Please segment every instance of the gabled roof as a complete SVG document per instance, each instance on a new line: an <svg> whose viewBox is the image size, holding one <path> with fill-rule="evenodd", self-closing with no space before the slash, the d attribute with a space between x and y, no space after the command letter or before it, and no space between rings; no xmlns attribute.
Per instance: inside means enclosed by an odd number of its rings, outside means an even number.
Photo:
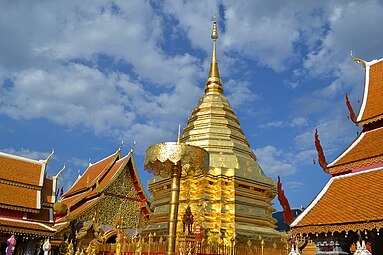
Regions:
<svg viewBox="0 0 383 255"><path fill-rule="evenodd" d="M66 204L68 207L68 214L57 220L56 223L61 223L66 221L70 221L81 215L100 201L104 195L105 191L120 175L125 169L128 169L139 199L136 198L126 198L129 199L137 200L137 202L145 202L141 209L144 215L148 215L149 211L147 203L148 199L143 189L138 176L135 165L132 152L121 158L120 149L117 152L98 162L90 166L80 178L74 184L68 192L64 194L62 200L59 202ZM86 176L92 176L91 181L85 182L84 180L91 179Z"/></svg>
<svg viewBox="0 0 383 255"><path fill-rule="evenodd" d="M85 201L82 203L72 211L65 216L57 220L56 219L55 225L57 224L61 224L65 222L74 220L75 219L80 216L88 210L93 208L97 203L101 201L102 197L101 195L100 197L96 197L92 199Z"/></svg>
<svg viewBox="0 0 383 255"><path fill-rule="evenodd" d="M64 195L63 193L63 198L66 198L75 194L79 192L83 192L100 180L115 162L117 160L121 157L120 150L117 150L115 153L93 164L90 164L84 173Z"/></svg>
<svg viewBox="0 0 383 255"><path fill-rule="evenodd" d="M383 166L379 168L332 177L323 189L305 210L296 219L291 225L291 227L294 233L308 234L350 231L364 230L365 229L369 230L383 228L383 212L381 208L383 201L382 182L383 184Z"/></svg>
<svg viewBox="0 0 383 255"><path fill-rule="evenodd" d="M38 213L43 203L53 204L54 202L55 185L54 185L56 177L50 178L45 177L47 163L52 154L45 160L35 160L0 152L0 207L13 210L17 210Z"/></svg>
<svg viewBox="0 0 383 255"><path fill-rule="evenodd" d="M45 177L46 171L46 167L52 154L45 160L35 160L8 154L0 152L0 206L1 210L0 225L0 230L7 232L15 232L49 236L54 234L55 230L48 225L53 224L53 204L55 201L55 192L57 180L63 169L54 177Z"/></svg>
<svg viewBox="0 0 383 255"><path fill-rule="evenodd" d="M356 122L358 126L363 126L369 123L377 121L383 119L383 106L382 102L383 94L383 59L375 60L365 63L365 81L364 94L361 107L359 113L357 117Z"/></svg>
<svg viewBox="0 0 383 255"><path fill-rule="evenodd" d="M383 126L369 131L365 131L361 133L347 149L331 163L327 166L330 174L337 174L345 172L351 172L364 166L381 162L383 163Z"/></svg>

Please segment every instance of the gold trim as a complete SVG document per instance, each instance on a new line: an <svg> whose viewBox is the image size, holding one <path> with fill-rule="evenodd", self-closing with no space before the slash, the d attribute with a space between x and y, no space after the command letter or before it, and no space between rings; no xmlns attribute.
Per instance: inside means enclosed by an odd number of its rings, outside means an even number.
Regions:
<svg viewBox="0 0 383 255"><path fill-rule="evenodd" d="M67 221L71 221L82 216L83 214L89 210L93 209L99 202L100 204L100 202L104 196L105 195L102 195L94 200L97 200L95 201L89 205L81 211L75 214L77 215L73 216L72 217L73 212L69 212L67 216Z"/></svg>
<svg viewBox="0 0 383 255"><path fill-rule="evenodd" d="M355 162L345 163L337 166L329 167L329 173L333 175L339 173L344 171L342 170L350 170L354 168L360 167L371 164L381 162L383 161L383 155L380 155L375 157L361 160Z"/></svg>
<svg viewBox="0 0 383 255"><path fill-rule="evenodd" d="M15 233L20 233L31 234L41 236L54 236L55 233L56 235L56 231L48 231L50 230L45 231L41 230L39 231L35 230L23 229L12 227L10 227L0 226L0 231L4 232Z"/></svg>
<svg viewBox="0 0 383 255"><path fill-rule="evenodd" d="M28 209L24 207L11 206L9 205L0 204L0 208L2 208L21 211L25 212L38 213L41 211L38 209L39 210L35 209Z"/></svg>
<svg viewBox="0 0 383 255"><path fill-rule="evenodd" d="M37 186L23 183L13 182L15 181L10 181L2 179L0 179L0 183L3 184L19 187L20 187L32 190L40 191L42 190L42 186Z"/></svg>
<svg viewBox="0 0 383 255"><path fill-rule="evenodd" d="M345 224L323 225L309 226L297 227L293 227L291 231L295 234L310 234L331 233L338 232L338 233L351 231L356 232L359 230L366 230L370 231L374 229L379 229L383 228L383 221L375 221L371 222L365 222L351 223Z"/></svg>
<svg viewBox="0 0 383 255"><path fill-rule="evenodd" d="M367 124L381 120L383 118L383 114L381 114L373 118L371 118L357 122L358 127L359 126L363 126Z"/></svg>

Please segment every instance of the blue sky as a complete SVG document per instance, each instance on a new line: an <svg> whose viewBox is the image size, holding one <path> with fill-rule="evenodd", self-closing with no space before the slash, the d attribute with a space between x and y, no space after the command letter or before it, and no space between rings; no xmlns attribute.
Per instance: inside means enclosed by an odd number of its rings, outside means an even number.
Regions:
<svg viewBox="0 0 383 255"><path fill-rule="evenodd" d="M344 96L347 91L352 104L357 111L363 90L364 68L351 60L349 53L352 49L355 56L369 61L383 57L383 5L381 1L124 1L36 1L0 1L0 151L37 159L45 158L54 147L55 153L49 165L49 174L53 175L66 164L60 183L67 189L78 175L85 170L89 162L95 162L113 153L124 140L123 154L127 153L136 140L135 156L138 168L144 183L151 176L143 171L142 163L145 150L151 144L176 139L178 124L184 125L201 96L208 73L212 43L210 38L213 16L217 14L219 34L217 45L219 66L225 92L265 173L275 179L279 173L292 207L307 206L325 184L329 178L313 160L316 155L313 138L315 128L319 129L320 138L329 162L339 155L356 136L358 128L348 119Z"/></svg>

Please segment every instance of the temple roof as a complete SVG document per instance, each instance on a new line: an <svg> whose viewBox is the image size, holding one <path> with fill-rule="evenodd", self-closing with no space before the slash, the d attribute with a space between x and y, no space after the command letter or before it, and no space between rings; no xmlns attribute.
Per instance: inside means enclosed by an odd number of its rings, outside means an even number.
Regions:
<svg viewBox="0 0 383 255"><path fill-rule="evenodd" d="M101 197L100 195L100 197L96 197L89 200L83 201L82 201L80 205L73 210L71 211L65 216L56 220L55 222L55 226L58 223L63 223L69 221L71 221L75 219L87 210L88 210L92 208L100 201Z"/></svg>
<svg viewBox="0 0 383 255"><path fill-rule="evenodd" d="M61 223L75 219L99 203L105 195L105 190L115 181L116 181L122 172L127 169L131 177L139 199L137 199L138 202L145 201L145 202L141 209L144 215L148 215L149 211L147 203L148 199L140 181L138 175L135 165L132 151L127 155L121 158L120 149L117 152L93 164L91 164L80 178L76 180L72 187L63 195L60 202L68 206L68 214L56 220L56 223Z"/></svg>
<svg viewBox="0 0 383 255"><path fill-rule="evenodd" d="M41 191L39 190L32 189L0 183L0 207L17 210L26 211L37 212L41 207Z"/></svg>
<svg viewBox="0 0 383 255"><path fill-rule="evenodd" d="M53 204L55 199L55 194L56 184L58 176L45 178L47 164L51 155L45 160L35 160L0 152L0 207L8 209L33 212L38 213L44 203Z"/></svg>
<svg viewBox="0 0 383 255"><path fill-rule="evenodd" d="M383 133L383 127L382 127L368 131L362 132L346 150L331 163L327 165L330 174L338 174L343 172L347 172L359 170L359 171L363 169L363 165L366 168L370 168L368 165L379 163L383 163L383 145L382 141Z"/></svg>
<svg viewBox="0 0 383 255"><path fill-rule="evenodd" d="M305 210L296 219L291 225L293 233L310 234L348 231L369 230L383 228L383 212L381 208L383 201L382 182L383 184L383 167L379 167L374 169L332 177L323 189Z"/></svg>
<svg viewBox="0 0 383 255"><path fill-rule="evenodd" d="M83 192L91 187L98 181L108 172L110 168L115 162L117 160L121 157L120 149L113 154L93 164L90 164L82 176L78 179L76 181L70 189L63 195L63 199L69 197L79 192Z"/></svg>
<svg viewBox="0 0 383 255"><path fill-rule="evenodd" d="M38 222L34 222L26 220L13 219L0 217L0 231L5 232L13 233L15 232L20 233L31 234L49 236L53 236L56 231L55 229L45 224Z"/></svg>
<svg viewBox="0 0 383 255"><path fill-rule="evenodd" d="M363 126L372 122L373 122L383 119L383 106L382 102L383 94L383 59L378 60L374 60L369 62L365 62L365 79L364 94L360 110L356 120L357 126Z"/></svg>
<svg viewBox="0 0 383 255"><path fill-rule="evenodd" d="M46 161L42 160L39 161L17 156L1 152L0 153L0 180L4 180L20 184L24 186L28 185L31 186L42 186L45 172Z"/></svg>
<svg viewBox="0 0 383 255"><path fill-rule="evenodd" d="M318 153L318 159L320 164L325 171L333 175L337 175L369 169L383 165L383 145L382 141L383 129L383 106L382 102L383 94L383 59L366 62L360 59L352 57L357 63L362 63L365 68L365 79L364 94L361 107L358 115L356 118L346 94L346 102L350 111L351 119L359 126L363 126L363 130L353 142L331 163L327 164L316 132L316 145Z"/></svg>

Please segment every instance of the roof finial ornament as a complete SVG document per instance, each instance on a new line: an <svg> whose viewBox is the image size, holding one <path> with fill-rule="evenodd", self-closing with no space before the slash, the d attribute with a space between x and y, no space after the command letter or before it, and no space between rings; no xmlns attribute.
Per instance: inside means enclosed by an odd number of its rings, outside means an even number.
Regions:
<svg viewBox="0 0 383 255"><path fill-rule="evenodd" d="M130 153L133 153L136 143L136 141L134 141L130 151Z"/></svg>
<svg viewBox="0 0 383 255"><path fill-rule="evenodd" d="M65 163L62 168L53 178L57 180L61 177L60 176L65 169L66 167Z"/></svg>
<svg viewBox="0 0 383 255"><path fill-rule="evenodd" d="M316 128L314 136L315 144L316 149L318 154L318 160L319 164L326 173L329 173L327 165L329 165L328 164L325 157L324 152L319 139L318 131Z"/></svg>
<svg viewBox="0 0 383 255"><path fill-rule="evenodd" d="M54 152L54 148L52 148L52 151L48 156L46 160L42 160L45 161L46 164L48 164L55 151Z"/></svg>
<svg viewBox="0 0 383 255"><path fill-rule="evenodd" d="M353 57L353 54L351 50L350 53L352 60L353 60L357 63L360 64L358 63L362 63L363 67L366 68L366 61L358 58Z"/></svg>
<svg viewBox="0 0 383 255"><path fill-rule="evenodd" d="M118 149L118 151L122 151L121 150L124 144L124 141L122 140L120 145Z"/></svg>
<svg viewBox="0 0 383 255"><path fill-rule="evenodd" d="M213 45L212 58L211 62L209 75L205 88L205 93L212 92L218 93L222 93L223 91L222 84L219 73L217 60L216 55L216 41L218 38L218 32L217 25L216 16L214 16L214 19L212 32L211 37L213 41Z"/></svg>

